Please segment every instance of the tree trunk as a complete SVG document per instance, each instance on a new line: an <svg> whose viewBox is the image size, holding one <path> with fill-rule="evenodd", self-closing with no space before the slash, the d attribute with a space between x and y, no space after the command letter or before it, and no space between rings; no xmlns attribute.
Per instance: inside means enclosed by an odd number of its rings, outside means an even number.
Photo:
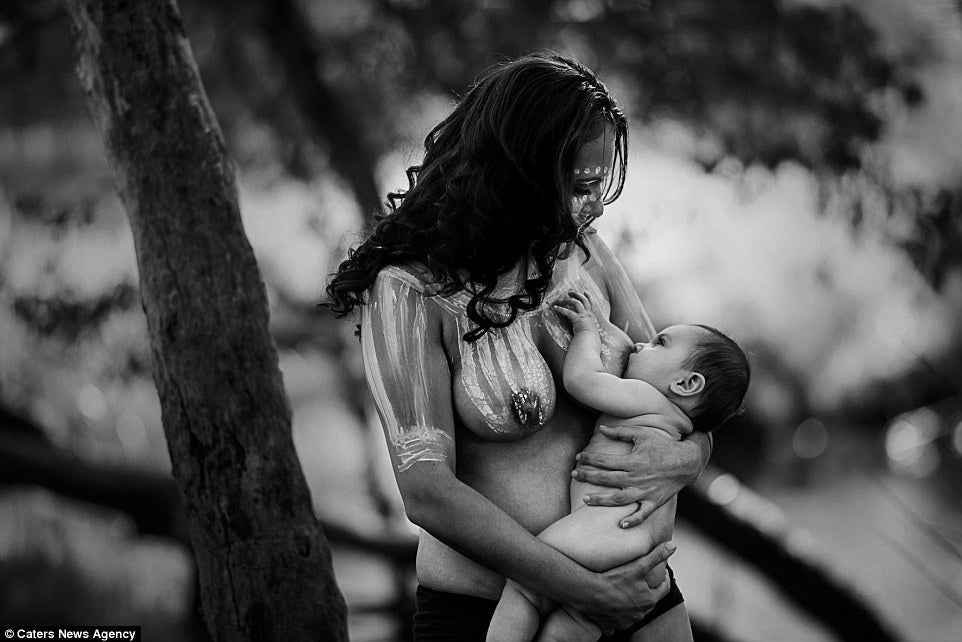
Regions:
<svg viewBox="0 0 962 642"><path fill-rule="evenodd" d="M197 559L205 619L217 640L346 640L346 607L334 580L328 545L311 507L309 493L292 444L290 407L283 390L276 350L269 336L266 293L240 221L233 168L201 84L174 0L67 0L78 39L78 73L103 136L133 231L152 351L153 368L174 475L185 496L189 531Z"/></svg>

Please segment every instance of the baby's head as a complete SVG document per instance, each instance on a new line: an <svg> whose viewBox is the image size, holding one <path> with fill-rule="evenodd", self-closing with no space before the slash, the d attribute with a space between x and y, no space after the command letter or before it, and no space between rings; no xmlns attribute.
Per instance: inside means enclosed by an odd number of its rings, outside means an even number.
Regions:
<svg viewBox="0 0 962 642"><path fill-rule="evenodd" d="M677 405L692 421L694 430L709 432L724 423L739 410L747 390L750 377L750 367L746 355L734 341L714 328L701 325L676 325L663 330L648 343L636 344L624 373L624 377L645 381L659 390Z"/></svg>

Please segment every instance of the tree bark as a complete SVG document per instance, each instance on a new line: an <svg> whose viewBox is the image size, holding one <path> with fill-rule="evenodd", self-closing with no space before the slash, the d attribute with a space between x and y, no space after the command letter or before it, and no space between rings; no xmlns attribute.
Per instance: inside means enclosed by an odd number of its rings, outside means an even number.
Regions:
<svg viewBox="0 0 962 642"><path fill-rule="evenodd" d="M133 232L152 351L153 368L174 475L185 496L188 525L198 564L205 620L216 640L346 640L346 607L333 577L329 547L311 507L309 492L293 449L290 408L283 389L275 348L268 333L268 309L265 289L240 221L233 166L202 87L174 0L67 0L78 41L78 74L103 137Z"/></svg>

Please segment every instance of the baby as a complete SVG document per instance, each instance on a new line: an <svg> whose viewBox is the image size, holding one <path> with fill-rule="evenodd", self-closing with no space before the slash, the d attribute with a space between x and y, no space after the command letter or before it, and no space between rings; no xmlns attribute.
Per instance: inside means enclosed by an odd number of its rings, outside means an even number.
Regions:
<svg viewBox="0 0 962 642"><path fill-rule="evenodd" d="M637 344L621 378L603 371L599 330L588 295L573 292L554 306L558 313L570 320L574 334L562 369L565 388L577 401L602 412L586 452L626 454L633 444L609 438L599 431L597 426L629 423L643 425L676 441L688 434L678 430L679 421L668 420L680 411L690 418L694 430L709 432L726 421L739 410L748 386L750 372L747 357L735 342L713 328L694 324L668 327L646 344ZM584 504L582 498L587 493L606 489L573 479L570 486L571 513L539 533L539 538L587 568L599 573L646 555L657 543L647 521L634 528L622 528L620 522L639 508L637 504L626 506L595 506ZM487 642L526 642L530 640L568 642L598 640L602 631L582 614L558 605L510 580L505 587L488 629ZM667 522L674 521L675 499L657 510L668 512Z"/></svg>

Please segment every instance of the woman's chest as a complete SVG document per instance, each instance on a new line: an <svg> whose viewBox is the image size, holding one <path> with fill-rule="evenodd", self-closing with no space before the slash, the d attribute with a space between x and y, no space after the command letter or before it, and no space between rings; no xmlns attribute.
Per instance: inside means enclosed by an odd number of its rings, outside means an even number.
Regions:
<svg viewBox="0 0 962 642"><path fill-rule="evenodd" d="M537 432L552 421L558 406L558 397L563 394L563 364L572 336L566 322L552 308L553 301L571 289L587 290L595 302L602 347L601 357L606 370L614 374L621 374L631 343L630 339L610 322L607 294L589 275L581 273L564 281L552 289L538 310L520 317L509 326L492 330L473 342L464 342L462 336L472 327L465 314L453 314L448 319L444 330L452 376L452 399L456 416L461 424L479 438L494 441L515 441Z"/></svg>

